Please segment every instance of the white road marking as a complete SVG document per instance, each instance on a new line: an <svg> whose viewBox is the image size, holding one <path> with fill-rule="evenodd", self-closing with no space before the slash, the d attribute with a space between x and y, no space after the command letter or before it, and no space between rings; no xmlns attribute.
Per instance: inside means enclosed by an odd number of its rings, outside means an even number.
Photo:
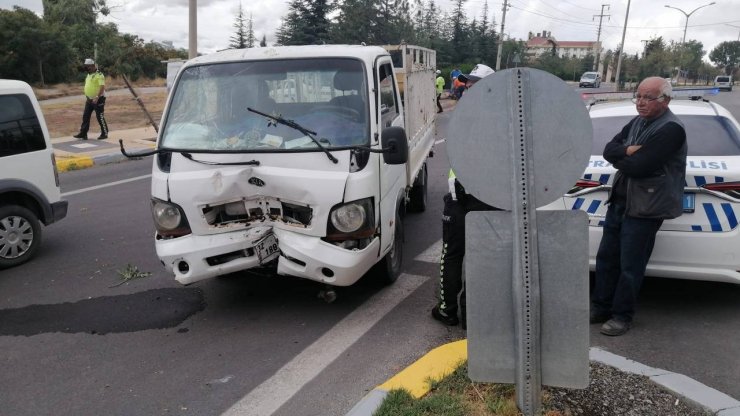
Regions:
<svg viewBox="0 0 740 416"><path fill-rule="evenodd" d="M361 305L280 369L271 377L241 399L225 412L221 416L267 416L272 414L295 395L303 387L318 375L357 341L389 312L429 278L425 276L402 274L394 285L380 291Z"/></svg>
<svg viewBox="0 0 740 416"><path fill-rule="evenodd" d="M442 143L446 141L446 138L441 139L436 141L435 142L434 144L436 145Z"/></svg>
<svg viewBox="0 0 740 416"><path fill-rule="evenodd" d="M423 262L434 263L439 263L442 251L442 238L434 243L423 252L414 258L414 260Z"/></svg>
<svg viewBox="0 0 740 416"><path fill-rule="evenodd" d="M89 143L82 143L78 144L74 144L69 146L77 148L79 149L92 148L98 147L100 146L95 144Z"/></svg>
<svg viewBox="0 0 740 416"><path fill-rule="evenodd" d="M82 193L105 188L139 180L149 178L151 177L151 173L146 175L144 175L127 179L117 181L85 188L63 193L60 195L63 197Z"/></svg>

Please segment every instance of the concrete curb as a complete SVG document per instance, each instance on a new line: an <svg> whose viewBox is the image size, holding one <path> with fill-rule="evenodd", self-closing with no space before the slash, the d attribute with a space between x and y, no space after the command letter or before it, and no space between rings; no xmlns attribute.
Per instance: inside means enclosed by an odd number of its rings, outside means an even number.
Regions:
<svg viewBox="0 0 740 416"><path fill-rule="evenodd" d="M452 372L461 361L467 359L467 340L460 340L436 348L384 383L378 386L361 399L345 416L371 416L380 406L391 389L406 389L417 399L428 393L431 387L429 382L440 380ZM740 416L740 401L683 375L661 369L653 368L621 356L609 352L596 347L591 347L589 355L590 360L616 368L623 372L646 376L654 383L696 405L713 412L718 416Z"/></svg>
<svg viewBox="0 0 740 416"><path fill-rule="evenodd" d="M452 373L459 363L467 358L467 340L461 340L437 347L415 362L370 392L351 409L347 416L371 416L382 403L390 390L402 388L410 392L417 399L429 392L430 388L430 381L437 381Z"/></svg>

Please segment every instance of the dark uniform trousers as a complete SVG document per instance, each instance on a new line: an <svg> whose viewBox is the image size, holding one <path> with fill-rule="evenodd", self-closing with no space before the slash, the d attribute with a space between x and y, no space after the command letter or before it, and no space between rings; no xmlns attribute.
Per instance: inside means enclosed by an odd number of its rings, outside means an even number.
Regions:
<svg viewBox="0 0 740 416"><path fill-rule="evenodd" d="M108 136L108 127L104 115L104 109L106 98L107 97L103 96L98 98L97 104L94 104L91 99L87 98L84 110L80 130L81 133L86 135L90 127L90 121L93 110L94 111L101 130L101 136Z"/></svg>
<svg viewBox="0 0 740 416"><path fill-rule="evenodd" d="M458 307L458 294L460 297L461 316L465 319L465 294L463 278L463 264L465 252L465 215L472 211L492 211L498 209L482 202L471 195L458 191L458 197L455 201L449 192L444 196L443 223L443 244L440 265L440 301L439 308L447 315L456 315Z"/></svg>

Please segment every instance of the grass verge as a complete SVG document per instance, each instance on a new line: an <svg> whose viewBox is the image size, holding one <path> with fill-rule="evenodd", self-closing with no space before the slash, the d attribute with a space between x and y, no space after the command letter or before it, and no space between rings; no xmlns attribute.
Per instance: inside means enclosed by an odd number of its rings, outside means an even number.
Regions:
<svg viewBox="0 0 740 416"><path fill-rule="evenodd" d="M391 390L382 404L373 415L378 416L518 416L519 412L515 400L514 385L472 382L467 376L467 360L459 363L455 370L449 375L440 381L430 381L431 388L428 394L417 400L407 391L400 389ZM555 416L560 413L554 413L547 416Z"/></svg>

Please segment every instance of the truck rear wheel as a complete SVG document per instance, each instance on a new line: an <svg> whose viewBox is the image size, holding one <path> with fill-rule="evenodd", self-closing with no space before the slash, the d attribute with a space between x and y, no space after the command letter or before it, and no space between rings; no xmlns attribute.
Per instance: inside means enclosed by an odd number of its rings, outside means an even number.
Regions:
<svg viewBox="0 0 740 416"><path fill-rule="evenodd" d="M424 163L419 173L409 194L410 198L409 205L409 211L414 212L423 212L426 210L427 202L428 176L426 163Z"/></svg>
<svg viewBox="0 0 740 416"><path fill-rule="evenodd" d="M393 244L390 250L379 263L374 266L372 273L377 281L385 285L389 285L395 282L400 277L403 261L403 252L404 230L402 217L398 211L396 214L394 229L394 239Z"/></svg>
<svg viewBox="0 0 740 416"><path fill-rule="evenodd" d="M9 205L0 208L0 269L12 267L23 263L31 259L36 252L41 240L41 229L39 220L35 214L30 210L24 207L16 205Z"/></svg>

